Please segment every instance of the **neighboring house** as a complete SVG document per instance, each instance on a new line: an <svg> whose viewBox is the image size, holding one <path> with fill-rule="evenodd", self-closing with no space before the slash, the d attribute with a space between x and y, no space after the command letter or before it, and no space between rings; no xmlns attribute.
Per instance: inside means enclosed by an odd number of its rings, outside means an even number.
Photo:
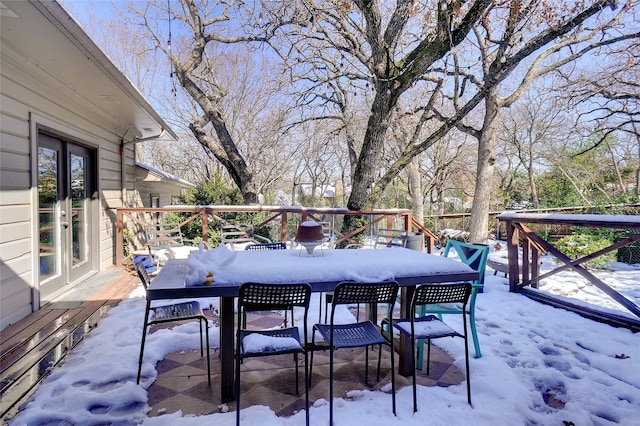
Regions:
<svg viewBox="0 0 640 426"><path fill-rule="evenodd" d="M42 307L46 303L92 274L113 267L115 254L115 208L142 206L143 202L136 188L135 142L160 138L176 139L175 134L139 92L57 2L44 0L0 1L0 97L0 330Z"/></svg>
<svg viewBox="0 0 640 426"><path fill-rule="evenodd" d="M187 188L194 187L193 184L183 179L137 161L135 174L136 182L136 188L140 195L143 207L161 207L171 205L176 197L183 195Z"/></svg>

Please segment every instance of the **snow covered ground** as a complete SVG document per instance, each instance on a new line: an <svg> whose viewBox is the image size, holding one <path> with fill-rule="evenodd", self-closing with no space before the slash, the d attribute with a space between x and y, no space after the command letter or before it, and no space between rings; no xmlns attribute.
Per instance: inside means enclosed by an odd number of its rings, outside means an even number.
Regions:
<svg viewBox="0 0 640 426"><path fill-rule="evenodd" d="M508 291L507 280L488 268L484 292L477 297L477 323L483 358L471 359L471 384L473 407L467 405L465 383L450 388L418 386L418 413L413 414L411 387L398 390L397 418L391 413L388 393L363 391L351 400L337 400L335 415L337 425L511 425L625 425L640 424L640 337L625 329L618 329L583 318L573 313L543 305ZM128 424L163 425L235 424L235 412L228 412L196 417L173 413L151 418L146 415L149 409L146 389L155 378L155 364L169 352L199 348L199 328L195 322L157 331L148 337L143 368L153 379L137 386L135 378L144 310L144 291L139 287L130 297L111 310L98 326L40 386L24 410L10 421L9 425ZM572 272L565 272L542 283L541 289L625 312L613 301ZM640 305L640 265L613 264L615 271L599 272L600 278ZM304 412L288 418L279 418L267 406L252 406L242 410L242 425L304 425ZM436 343L453 356L457 365L464 371L464 354L461 339L441 339ZM328 425L328 402L321 399L310 410L311 425ZM461 326L461 318L452 316L445 319L455 326ZM211 342L218 342L218 328L211 328ZM551 259L544 258L543 268L551 267ZM310 312L309 318L317 318L317 313ZM311 306L317 308L318 302L312 300ZM207 307L214 299L203 301Z"/></svg>

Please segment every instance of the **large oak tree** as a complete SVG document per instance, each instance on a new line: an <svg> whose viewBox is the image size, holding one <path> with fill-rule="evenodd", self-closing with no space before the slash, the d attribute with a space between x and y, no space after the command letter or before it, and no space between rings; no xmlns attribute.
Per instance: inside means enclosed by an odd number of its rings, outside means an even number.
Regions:
<svg viewBox="0 0 640 426"><path fill-rule="evenodd" d="M616 38L637 37L633 32L613 35L604 30L590 32L586 22L594 28L611 19L610 15L632 8L632 3L620 5L610 0L594 0L585 2L528 0L406 0L386 1L306 0L260 2L179 0L170 11L164 9L185 41L180 52L171 52L161 25L151 23L150 6L140 15L155 37L158 46L171 59L177 80L198 107L199 117L189 124L193 134L222 163L242 192L246 203L256 202L258 193L252 169L241 152L222 112L227 89L219 80L212 54L218 50L211 47L227 44L242 45L249 49L262 48L265 56L282 62L283 69L298 93L307 93L300 116L326 115L324 107L350 104L348 99L335 103L343 93L371 90L367 98L368 118L361 142L350 140L349 151L353 154L352 190L346 206L353 210L376 206L385 189L413 160L457 126L478 139L478 163L473 213L476 218L474 240L481 240L486 233L486 223L481 220L488 212L491 176L493 172L496 119L501 108L513 101L501 91L507 86L516 87L549 71L544 51L560 66L579 58L572 49L595 49L593 43L605 44ZM428 132L392 160L385 156L385 144L389 142L392 113L408 92L418 88L427 91L425 116L434 121ZM481 123L465 122L470 113L479 108L484 111ZM525 75L519 82L509 78ZM159 2L156 9L162 10L164 2Z"/></svg>

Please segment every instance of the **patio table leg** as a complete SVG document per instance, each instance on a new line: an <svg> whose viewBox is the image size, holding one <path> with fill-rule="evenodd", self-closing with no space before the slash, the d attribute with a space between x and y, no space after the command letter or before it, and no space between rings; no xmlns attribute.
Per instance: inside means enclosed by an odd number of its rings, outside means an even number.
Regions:
<svg viewBox="0 0 640 426"><path fill-rule="evenodd" d="M221 297L220 304L220 345L221 367L221 403L235 401L235 391L234 386L235 382L234 347L234 297Z"/></svg>
<svg viewBox="0 0 640 426"><path fill-rule="evenodd" d="M412 376L415 366L413 362L411 342L410 338L406 338L404 333L400 333L400 341L398 349L399 354L398 373L404 376ZM401 308L400 318L410 318L410 302L415 291L415 287L401 287L401 303L400 310Z"/></svg>

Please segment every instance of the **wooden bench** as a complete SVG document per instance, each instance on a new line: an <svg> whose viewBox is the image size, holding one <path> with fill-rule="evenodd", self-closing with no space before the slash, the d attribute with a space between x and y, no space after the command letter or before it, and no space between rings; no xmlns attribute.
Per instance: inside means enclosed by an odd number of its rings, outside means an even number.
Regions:
<svg viewBox="0 0 640 426"><path fill-rule="evenodd" d="M221 244L228 244L232 249L236 249L234 244L243 244L272 243L270 239L255 234L253 225L249 224L237 224L221 223Z"/></svg>
<svg viewBox="0 0 640 426"><path fill-rule="evenodd" d="M507 259L505 259L505 263L490 259L487 259L487 264L490 268L494 269L494 275L495 275L499 272L504 273L504 277L508 277L509 267Z"/></svg>
<svg viewBox="0 0 640 426"><path fill-rule="evenodd" d="M161 266L164 260L171 258L186 258L191 251L198 248L186 244L181 231L180 224L174 223L162 223L162 224L145 225L145 231L149 253L156 260L156 266Z"/></svg>

